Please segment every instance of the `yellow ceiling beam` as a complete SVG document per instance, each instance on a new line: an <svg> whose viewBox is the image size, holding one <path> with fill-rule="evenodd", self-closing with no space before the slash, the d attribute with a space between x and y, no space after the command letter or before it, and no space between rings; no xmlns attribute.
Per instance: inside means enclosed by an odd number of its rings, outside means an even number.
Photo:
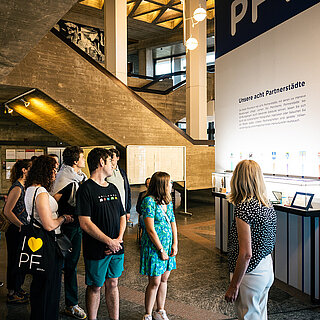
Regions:
<svg viewBox="0 0 320 320"><path fill-rule="evenodd" d="M157 22L157 24L159 23L178 18L182 18L182 13L175 10L171 9L168 8L162 15Z"/></svg>
<svg viewBox="0 0 320 320"><path fill-rule="evenodd" d="M98 9L102 9L104 4L104 0L83 0L85 1L81 1L80 3L87 6L93 7Z"/></svg>
<svg viewBox="0 0 320 320"><path fill-rule="evenodd" d="M150 13L148 13L134 17L134 19L135 19L149 23L152 23L154 20L158 15L160 11L161 10L157 10L155 11L154 11Z"/></svg>
<svg viewBox="0 0 320 320"><path fill-rule="evenodd" d="M162 8L161 5L154 4L146 1L143 1L135 11L133 14L133 18L134 17L137 15L139 15L152 12L158 10Z"/></svg>
<svg viewBox="0 0 320 320"><path fill-rule="evenodd" d="M171 20L159 23L157 23L157 25L170 29L174 29L182 20L182 16L181 18L178 18Z"/></svg>

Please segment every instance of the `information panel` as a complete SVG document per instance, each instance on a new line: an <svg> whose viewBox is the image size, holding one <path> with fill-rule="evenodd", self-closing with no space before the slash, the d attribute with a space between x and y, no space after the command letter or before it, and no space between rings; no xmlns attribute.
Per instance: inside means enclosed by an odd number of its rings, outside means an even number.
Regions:
<svg viewBox="0 0 320 320"><path fill-rule="evenodd" d="M225 47L217 38L217 48L221 54L216 61L216 171L232 170L241 159L252 159L258 162L265 173L311 176L320 176L320 149L319 145L320 129L319 123L320 79L320 43L316 35L320 33L320 4L315 1L257 1L246 1L217 1L217 13L221 4L224 8L228 2L230 7L226 14L231 14L231 6L238 4L236 32L232 37L230 26L219 24L220 30L217 36L230 32L229 41L234 37L240 41L238 45ZM282 7L280 11L274 10L275 19L281 12L281 18L277 24L267 25L255 38L239 40L247 29L251 29L268 18L271 9ZM256 22L251 21L252 10L240 4L248 2L258 4ZM239 16L241 9L245 16ZM290 13L287 17L284 12Z"/></svg>
<svg viewBox="0 0 320 320"><path fill-rule="evenodd" d="M145 146L131 145L127 147L127 173L130 184L144 184L146 178L151 177L154 172L159 171L163 171L169 173L173 181L184 181L185 147L183 146Z"/></svg>

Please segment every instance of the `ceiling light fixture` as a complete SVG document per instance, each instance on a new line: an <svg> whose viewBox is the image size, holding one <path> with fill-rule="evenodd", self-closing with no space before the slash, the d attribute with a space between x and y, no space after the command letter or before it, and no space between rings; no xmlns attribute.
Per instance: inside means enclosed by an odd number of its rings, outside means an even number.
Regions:
<svg viewBox="0 0 320 320"><path fill-rule="evenodd" d="M30 102L28 102L24 99L22 98L19 100L23 102L25 107L27 108L30 104Z"/></svg>
<svg viewBox="0 0 320 320"><path fill-rule="evenodd" d="M197 48L198 46L198 40L196 38L190 37L186 42L186 48L189 50L193 50Z"/></svg>
<svg viewBox="0 0 320 320"><path fill-rule="evenodd" d="M194 39L190 31L190 36L188 40L186 40L186 21L191 19L192 23L192 29L197 24L202 21L204 21L207 15L206 10L200 6L199 8L195 9L195 10L192 17L190 18L186 18L185 9L185 1L187 0L181 0L181 2L183 6L183 28L184 40L184 44L186 47L187 51L196 49L198 46L198 41L195 37Z"/></svg>
<svg viewBox="0 0 320 320"><path fill-rule="evenodd" d="M201 7L200 7L196 9L193 14L193 19L197 21L197 22L201 22L202 21L206 18L207 14L205 9Z"/></svg>
<svg viewBox="0 0 320 320"><path fill-rule="evenodd" d="M30 102L26 101L24 97L29 94L33 93L36 89L32 89L15 97L11 99L6 102L5 103L6 106L8 106L8 104L19 99L23 102L25 107L28 107L30 104Z"/></svg>
<svg viewBox="0 0 320 320"><path fill-rule="evenodd" d="M13 111L12 107L11 109L6 103L5 106L5 112L11 114Z"/></svg>

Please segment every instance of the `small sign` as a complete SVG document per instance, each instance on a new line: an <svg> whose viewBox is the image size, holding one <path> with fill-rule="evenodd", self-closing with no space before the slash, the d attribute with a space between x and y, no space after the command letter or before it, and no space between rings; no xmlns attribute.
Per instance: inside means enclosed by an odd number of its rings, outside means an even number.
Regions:
<svg viewBox="0 0 320 320"><path fill-rule="evenodd" d="M16 150L14 149L6 149L6 159L16 159Z"/></svg>

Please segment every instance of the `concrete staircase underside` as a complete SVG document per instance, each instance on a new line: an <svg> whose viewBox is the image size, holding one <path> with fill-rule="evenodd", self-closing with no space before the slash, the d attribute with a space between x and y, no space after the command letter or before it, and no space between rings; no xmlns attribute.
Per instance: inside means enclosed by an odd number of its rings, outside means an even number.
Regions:
<svg viewBox="0 0 320 320"><path fill-rule="evenodd" d="M25 56L46 34L60 19L63 15L67 13L78 0L56 0L52 1L34 0L23 1L19 0L11 0L9 1L0 1L0 79L4 76L9 74L13 69Z"/></svg>
<svg viewBox="0 0 320 320"><path fill-rule="evenodd" d="M123 147L130 145L156 145L187 146L187 189L194 189L210 188L211 184L211 174L214 170L214 148L206 146L196 146L155 112L133 92L113 76L102 72L93 64L88 61L50 32L38 43L12 72L0 82L4 85L25 87L39 89L47 98L46 104L47 112L42 112L40 117L36 118L22 108L14 110L70 144L89 145L101 145L101 134L105 136L106 142L113 141ZM96 143L92 143L92 136L85 141L80 133L84 122L89 128L95 128L97 135ZM63 108L75 116L67 125L63 121Z"/></svg>

